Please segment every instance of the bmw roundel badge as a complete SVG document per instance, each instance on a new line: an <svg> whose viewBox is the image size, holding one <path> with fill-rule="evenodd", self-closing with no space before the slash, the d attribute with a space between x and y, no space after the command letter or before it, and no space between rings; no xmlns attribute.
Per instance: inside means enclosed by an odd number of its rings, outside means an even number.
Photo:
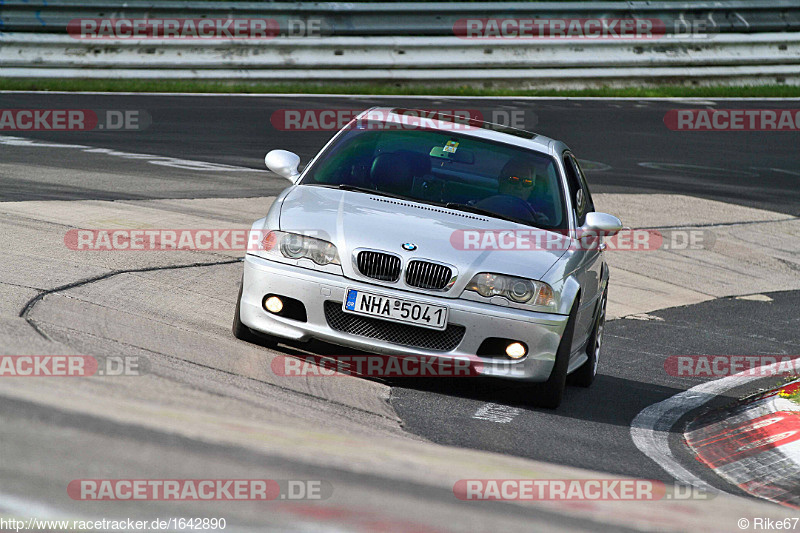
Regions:
<svg viewBox="0 0 800 533"><path fill-rule="evenodd" d="M411 243L403 243L402 246L403 249L407 251L413 251L417 249L417 247L415 244Z"/></svg>

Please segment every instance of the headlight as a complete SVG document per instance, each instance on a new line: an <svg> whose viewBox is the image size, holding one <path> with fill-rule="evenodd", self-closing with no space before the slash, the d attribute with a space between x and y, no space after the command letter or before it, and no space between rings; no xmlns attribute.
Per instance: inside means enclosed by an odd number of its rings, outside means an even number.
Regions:
<svg viewBox="0 0 800 533"><path fill-rule="evenodd" d="M296 259L307 258L319 265L340 264L336 246L329 242L324 240L306 236L300 234L277 231L269 231L262 241L262 247L268 254L278 254L290 259Z"/></svg>
<svg viewBox="0 0 800 533"><path fill-rule="evenodd" d="M522 278L491 273L481 273L474 276L465 289L473 291L485 297L502 296L514 302L546 307L551 306L555 303L553 289L547 284L543 282Z"/></svg>
<svg viewBox="0 0 800 533"><path fill-rule="evenodd" d="M306 252L304 236L297 234L286 234L281 238L280 249L281 253L286 257L294 259L298 259L304 256Z"/></svg>

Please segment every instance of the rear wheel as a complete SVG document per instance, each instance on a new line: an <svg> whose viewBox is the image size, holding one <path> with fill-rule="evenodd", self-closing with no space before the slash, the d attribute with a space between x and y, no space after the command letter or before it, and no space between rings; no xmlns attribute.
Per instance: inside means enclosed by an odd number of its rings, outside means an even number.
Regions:
<svg viewBox="0 0 800 533"><path fill-rule="evenodd" d="M603 293L592 334L586 348L588 359L581 367L570 375L570 383L582 387L589 387L593 382L596 377L602 344L606 317L607 289Z"/></svg>

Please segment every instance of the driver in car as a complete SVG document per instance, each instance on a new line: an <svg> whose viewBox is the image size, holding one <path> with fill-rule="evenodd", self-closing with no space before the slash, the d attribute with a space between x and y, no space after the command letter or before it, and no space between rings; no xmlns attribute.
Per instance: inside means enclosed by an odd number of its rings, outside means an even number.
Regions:
<svg viewBox="0 0 800 533"><path fill-rule="evenodd" d="M544 213L550 209L546 201L547 196L541 188L546 187L546 180L537 178L536 170L534 166L524 159L517 158L509 161L503 168L499 177L498 194L512 196L525 202L532 213L532 217L535 222L546 225L550 223L549 217ZM535 195L533 194L535 189L539 189Z"/></svg>

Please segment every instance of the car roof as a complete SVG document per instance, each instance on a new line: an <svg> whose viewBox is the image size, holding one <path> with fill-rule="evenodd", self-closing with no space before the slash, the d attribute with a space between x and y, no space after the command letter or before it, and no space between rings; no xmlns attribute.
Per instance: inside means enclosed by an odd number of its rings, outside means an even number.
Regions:
<svg viewBox="0 0 800 533"><path fill-rule="evenodd" d="M568 148L563 142L532 132L476 119L429 110L412 109L389 107L373 107L359 114L358 119L366 119L401 124L406 123L409 117L419 117L436 121L425 125L431 129L446 131L457 131L457 133L518 146L554 155L558 155ZM450 130L441 123L454 124L454 129Z"/></svg>

